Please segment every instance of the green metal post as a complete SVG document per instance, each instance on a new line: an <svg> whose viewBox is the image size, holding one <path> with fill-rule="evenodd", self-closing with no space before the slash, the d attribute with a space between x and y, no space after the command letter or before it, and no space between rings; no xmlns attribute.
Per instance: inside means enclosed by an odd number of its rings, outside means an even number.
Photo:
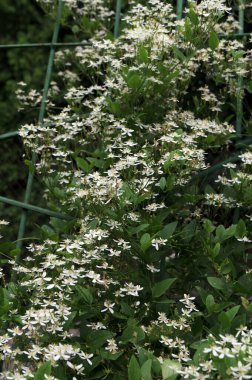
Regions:
<svg viewBox="0 0 252 380"><path fill-rule="evenodd" d="M67 42L63 43L58 42L54 43L34 43L16 44L12 44L0 45L0 49L20 48L30 48L45 47L49 48L54 47L71 47L84 46L91 45L86 41L82 41L80 42Z"/></svg>
<svg viewBox="0 0 252 380"><path fill-rule="evenodd" d="M237 91L236 112L236 134L239 138L242 134L242 129L243 107L243 80L242 76L238 75L237 86ZM244 0L240 0L239 7L239 34L243 34L244 32ZM239 219L240 213L238 208L236 208L234 214L233 219L233 223L236 224L237 223Z"/></svg>
<svg viewBox="0 0 252 380"><path fill-rule="evenodd" d="M0 141L5 140L18 136L18 131L10 131L12 132L8 132L0 135Z"/></svg>
<svg viewBox="0 0 252 380"><path fill-rule="evenodd" d="M223 169L223 165L229 163L235 162L239 162L240 160L239 155L240 157L240 153L236 153L238 154L233 155L222 161L198 173L192 178L192 182L196 180L204 178L217 172ZM252 137L239 141L235 146L235 149L238 151L243 149L252 144Z"/></svg>
<svg viewBox="0 0 252 380"><path fill-rule="evenodd" d="M0 202L7 204L27 210L33 211L41 214L46 215L60 219L69 220L74 219L70 216L65 214L63 214L47 209L36 206L22 202L11 199L6 197L0 196Z"/></svg>
<svg viewBox="0 0 252 380"><path fill-rule="evenodd" d="M236 117L236 132L237 136L241 136L242 132L242 125L243 105L242 91L243 87L243 79L240 75L238 78L237 85L237 96ZM244 0L240 0L239 11L239 34L243 35L244 31Z"/></svg>
<svg viewBox="0 0 252 380"><path fill-rule="evenodd" d="M116 7L115 23L114 28L114 38L117 38L119 36L120 28L120 22L121 12L122 4L122 0L117 0Z"/></svg>
<svg viewBox="0 0 252 380"><path fill-rule="evenodd" d="M239 34L244 34L244 0L240 0L239 9Z"/></svg>
<svg viewBox="0 0 252 380"><path fill-rule="evenodd" d="M52 43L50 51L45 79L43 92L38 121L39 124L42 124L44 118L46 106L46 102L50 83L52 71L53 63L55 52L55 47L54 45L57 41L59 32L60 22L62 11L63 4L62 0L58 0L58 5L57 16L56 20L52 39ZM27 208L22 211L21 217L18 234L17 241L17 248L22 248L22 240L24 236L25 232L26 225L27 219ZM34 177L34 170L31 170L29 173L25 192L24 203L28 204L30 200ZM32 167L35 168L36 164L37 156L35 151L32 156ZM16 258L17 264L20 260L20 253Z"/></svg>
<svg viewBox="0 0 252 380"><path fill-rule="evenodd" d="M183 0L177 0L177 13L176 11L177 15L177 20L181 20L182 19L183 9Z"/></svg>

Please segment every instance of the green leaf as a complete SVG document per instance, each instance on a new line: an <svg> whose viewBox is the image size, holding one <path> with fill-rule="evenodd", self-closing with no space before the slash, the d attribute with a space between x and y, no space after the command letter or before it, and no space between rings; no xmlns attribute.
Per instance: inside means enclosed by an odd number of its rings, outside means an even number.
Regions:
<svg viewBox="0 0 252 380"><path fill-rule="evenodd" d="M239 59L244 55L245 51L243 50L234 50L233 49L232 54L235 59Z"/></svg>
<svg viewBox="0 0 252 380"><path fill-rule="evenodd" d="M215 301L213 296L212 295L208 295L206 299L206 306L209 313L211 313L214 309Z"/></svg>
<svg viewBox="0 0 252 380"><path fill-rule="evenodd" d="M204 224L203 222L204 229L207 233L208 234L212 233L215 229L216 228L209 219L204 219Z"/></svg>
<svg viewBox="0 0 252 380"><path fill-rule="evenodd" d="M174 188L175 184L175 180L176 178L174 174L172 174L167 177L166 186L168 191L170 191Z"/></svg>
<svg viewBox="0 0 252 380"><path fill-rule="evenodd" d="M139 357L139 361L142 366L146 361L148 361L150 358L152 361L152 368L153 372L157 375L159 375L161 371L161 366L159 361L153 353L141 347L139 347L138 351Z"/></svg>
<svg viewBox="0 0 252 380"><path fill-rule="evenodd" d="M172 81L177 77L178 77L180 73L179 70L175 70L175 71L170 73L170 74L165 77L165 83L168 83Z"/></svg>
<svg viewBox="0 0 252 380"><path fill-rule="evenodd" d="M219 270L222 275L225 275L233 271L234 269L233 263L227 258L221 263L221 264L219 268Z"/></svg>
<svg viewBox="0 0 252 380"><path fill-rule="evenodd" d="M133 74L128 80L127 85L128 83L128 87L135 90L139 88L141 84L142 81L141 78L138 74Z"/></svg>
<svg viewBox="0 0 252 380"><path fill-rule="evenodd" d="M14 249L15 247L15 245L11 242L6 242L4 243L0 243L0 252L2 253L6 253L8 254L10 250Z"/></svg>
<svg viewBox="0 0 252 380"><path fill-rule="evenodd" d="M162 190L164 190L166 187L166 181L165 177L162 177L159 182L159 185Z"/></svg>
<svg viewBox="0 0 252 380"><path fill-rule="evenodd" d="M87 340L88 343L92 349L97 349L101 347L107 340L113 338L114 334L112 332L103 330L104 331L93 331L87 335Z"/></svg>
<svg viewBox="0 0 252 380"><path fill-rule="evenodd" d="M221 324L222 328L225 328L223 329L228 330L230 327L230 323L231 325L229 318L225 312L223 311L219 314L218 319L218 320Z"/></svg>
<svg viewBox="0 0 252 380"><path fill-rule="evenodd" d="M121 312L125 315L129 317L135 316L134 315L134 310L125 302L121 302Z"/></svg>
<svg viewBox="0 0 252 380"><path fill-rule="evenodd" d="M186 17L185 22L185 35L184 33L186 40L190 41L192 39L193 33L190 21L188 17Z"/></svg>
<svg viewBox="0 0 252 380"><path fill-rule="evenodd" d="M79 33L80 29L78 25L73 25L72 30L73 33L75 34Z"/></svg>
<svg viewBox="0 0 252 380"><path fill-rule="evenodd" d="M141 249L145 252L151 245L151 238L150 234L146 233L144 234L143 234L140 240Z"/></svg>
<svg viewBox="0 0 252 380"><path fill-rule="evenodd" d="M226 229L225 234L225 239L227 239L233 237L235 235L237 226L233 224L231 226Z"/></svg>
<svg viewBox="0 0 252 380"><path fill-rule="evenodd" d="M64 329L69 329L71 325L73 322L73 321L77 314L77 311L73 311L69 316L67 320L64 325Z"/></svg>
<svg viewBox="0 0 252 380"><path fill-rule="evenodd" d="M226 284L224 280L216 277L207 277L207 280L210 285L214 288L220 290L225 290L226 288Z"/></svg>
<svg viewBox="0 0 252 380"><path fill-rule="evenodd" d="M196 26L199 24L199 19L198 14L194 11L192 7L191 7L189 11L189 17L192 23Z"/></svg>
<svg viewBox="0 0 252 380"><path fill-rule="evenodd" d="M130 235L136 234L146 229L151 225L149 224L142 224L136 227L130 227L129 226L128 231Z"/></svg>
<svg viewBox="0 0 252 380"><path fill-rule="evenodd" d="M217 257L220 251L221 246L219 242L217 243L216 243L212 251L212 254L213 258Z"/></svg>
<svg viewBox="0 0 252 380"><path fill-rule="evenodd" d="M241 219L240 219L236 227L235 237L237 238L241 238L245 236L246 236L247 232L247 230L245 222Z"/></svg>
<svg viewBox="0 0 252 380"><path fill-rule="evenodd" d="M91 167L89 163L84 159L80 157L76 157L76 160L75 158L78 167L88 173L89 173Z"/></svg>
<svg viewBox="0 0 252 380"><path fill-rule="evenodd" d="M0 290L0 317L6 313L8 311L9 307L9 300L10 296L8 290L4 288L1 287Z"/></svg>
<svg viewBox="0 0 252 380"><path fill-rule="evenodd" d="M87 157L88 161L91 163L90 168L89 170L94 167L100 168L100 169L104 168L105 164L106 166L106 161L103 159L99 159L92 157Z"/></svg>
<svg viewBox="0 0 252 380"><path fill-rule="evenodd" d="M138 326L134 325L129 325L131 326L127 326L125 330L123 331L122 338L121 336L122 341L127 342L137 343L145 339L145 334L142 328Z"/></svg>
<svg viewBox="0 0 252 380"><path fill-rule="evenodd" d="M101 349L100 352L100 354L102 358L107 360L111 360L113 361L118 359L123 353L123 351L121 351L117 353L113 353L109 352L105 349Z"/></svg>
<svg viewBox="0 0 252 380"><path fill-rule="evenodd" d="M134 355L132 355L129 363L128 370L128 380L141 380L141 372L140 367L137 360Z"/></svg>
<svg viewBox="0 0 252 380"><path fill-rule="evenodd" d="M152 295L153 297L157 298L164 294L172 285L176 280L176 278L169 278L171 279L166 279L160 282L156 283L152 289Z"/></svg>
<svg viewBox="0 0 252 380"><path fill-rule="evenodd" d="M215 241L217 242L221 242L230 238L234 236L236 232L236 225L231 225L229 228L225 229L226 228L222 225L219 225L216 229L216 234Z"/></svg>
<svg viewBox="0 0 252 380"><path fill-rule="evenodd" d="M196 347L196 351L193 357L193 360L196 365L198 365L203 362L207 355L208 354L204 352L204 349L209 347L209 342L207 341L195 342L197 343L195 349Z"/></svg>
<svg viewBox="0 0 252 380"><path fill-rule="evenodd" d="M200 296L202 301L204 304L205 306L206 302L206 299L208 295L208 293L202 288L198 286L196 286L197 291L199 295Z"/></svg>
<svg viewBox="0 0 252 380"><path fill-rule="evenodd" d="M216 239L218 242L222 242L225 238L225 227L223 225L219 225L216 229Z"/></svg>
<svg viewBox="0 0 252 380"><path fill-rule="evenodd" d="M141 372L142 380L152 380L151 370L152 364L152 359L147 360L144 364L143 364L141 368Z"/></svg>
<svg viewBox="0 0 252 380"><path fill-rule="evenodd" d="M217 32L212 31L209 38L208 42L209 46L212 50L215 50L219 45L219 39L217 34L215 33Z"/></svg>
<svg viewBox="0 0 252 380"><path fill-rule="evenodd" d="M143 46L142 46L140 47L139 47L137 55L139 61L144 63L148 63L149 59L148 57L148 53L147 49Z"/></svg>
<svg viewBox="0 0 252 380"><path fill-rule="evenodd" d="M34 172L35 166L34 168L34 163L33 162L29 160L25 160L24 162L27 167L28 167L30 172Z"/></svg>
<svg viewBox="0 0 252 380"><path fill-rule="evenodd" d="M185 226L182 231L182 236L184 240L188 243L195 237L198 231L197 230L197 224L196 220L193 220Z"/></svg>
<svg viewBox="0 0 252 380"><path fill-rule="evenodd" d="M240 308L240 305L236 305L238 306L235 306L229 310L227 312L226 310L226 314L228 317L230 322L232 322L234 318L238 312Z"/></svg>
<svg viewBox="0 0 252 380"><path fill-rule="evenodd" d="M168 359L166 359L162 364L162 376L163 380L172 380L176 379L178 375L177 371L180 371L182 367L181 363L177 361Z"/></svg>
<svg viewBox="0 0 252 380"><path fill-rule="evenodd" d="M172 49L176 58L177 58L181 61L183 61L181 62L185 61L186 57L180 49L179 49L175 46L173 46Z"/></svg>
<svg viewBox="0 0 252 380"><path fill-rule="evenodd" d="M76 285L76 289L79 294L85 301L86 302L89 304L91 304L93 302L93 298L92 294L89 289L82 287L78 285Z"/></svg>
<svg viewBox="0 0 252 380"><path fill-rule="evenodd" d="M167 239L168 240L173 234L176 229L178 222L173 222L169 224L168 224L160 231L156 234L159 237L163 239Z"/></svg>
<svg viewBox="0 0 252 380"><path fill-rule="evenodd" d="M12 250L8 253L13 257L15 257L20 254L21 250L20 248L17 248Z"/></svg>
<svg viewBox="0 0 252 380"><path fill-rule="evenodd" d="M36 372L34 376L34 380L43 380L45 379L45 375L50 375L51 373L51 363L49 362L42 364Z"/></svg>
<svg viewBox="0 0 252 380"><path fill-rule="evenodd" d="M248 186L245 190L244 197L245 202L249 205L251 205L252 203L252 186ZM251 83L251 94L252 92L252 81Z"/></svg>
<svg viewBox="0 0 252 380"><path fill-rule="evenodd" d="M110 100L109 103L111 110L114 114L120 114L121 111L121 107L120 103L116 102L114 102Z"/></svg>
<svg viewBox="0 0 252 380"><path fill-rule="evenodd" d="M46 238L51 238L49 239L55 240L52 238L57 238L57 234L55 234L54 228L53 230L50 226L46 225L42 225L41 228L42 234L43 232L43 236L46 240Z"/></svg>
<svg viewBox="0 0 252 380"><path fill-rule="evenodd" d="M169 170L169 169L174 163L175 162L173 158L176 152L171 152L169 155L169 156L165 162L164 165L164 169L167 173Z"/></svg>
<svg viewBox="0 0 252 380"><path fill-rule="evenodd" d="M58 379L63 380L67 380L66 374L65 370L64 365L56 363L58 364L56 368L54 365L53 371L53 375Z"/></svg>

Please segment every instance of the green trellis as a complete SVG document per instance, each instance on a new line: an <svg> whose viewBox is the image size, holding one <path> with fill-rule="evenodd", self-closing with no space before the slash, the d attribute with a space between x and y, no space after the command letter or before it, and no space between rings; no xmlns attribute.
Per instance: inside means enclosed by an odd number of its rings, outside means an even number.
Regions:
<svg viewBox="0 0 252 380"><path fill-rule="evenodd" d="M38 43L16 44L0 45L0 49L25 48L50 48L46 73L45 78L43 92L38 119L39 124L43 123L46 110L46 104L48 93L53 67L53 62L56 49L60 48L82 46L88 44L83 42L59 43L58 38L62 11L64 0L58 0L57 14L51 43ZM23 202L17 201L6 197L0 196L0 202L22 209L16 246L21 249L24 238L28 215L28 211L31 211L60 219L71 220L71 216L59 213L49 209L43 208L30 204L31 195L34 181L34 170L30 170L27 180L24 198ZM237 76L237 83L236 118L236 132L237 142L235 145L236 150L242 149L252 142L252 138L241 140L243 109L243 99L242 95L243 83L242 77ZM227 159L199 173L196 177L203 178L221 169L224 163L239 161L239 153L231 156ZM244 32L244 0L240 0L239 9L239 31L232 36L243 38L249 34ZM116 0L116 7L114 29L114 37L118 38L120 29L120 20L122 4L122 0ZM184 0L177 0L177 19L180 20L183 16ZM0 141L10 139L18 135L18 131L12 131L0 135ZM32 167L35 167L37 156L35 151L32 155ZM15 261L20 262L20 253Z"/></svg>

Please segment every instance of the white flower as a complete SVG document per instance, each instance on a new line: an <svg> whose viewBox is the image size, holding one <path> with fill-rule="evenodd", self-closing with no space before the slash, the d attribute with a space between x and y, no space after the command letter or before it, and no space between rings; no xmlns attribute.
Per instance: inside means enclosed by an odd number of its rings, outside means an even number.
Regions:
<svg viewBox="0 0 252 380"><path fill-rule="evenodd" d="M159 315L158 320L161 324L162 323L168 324L169 322L169 321L165 313L161 312L158 312Z"/></svg>
<svg viewBox="0 0 252 380"><path fill-rule="evenodd" d="M36 360L37 360L41 359L36 355L40 355L42 352L41 346L40 348L38 345L33 344L31 348L27 351L29 352L25 351L23 352L26 353L29 359L30 358Z"/></svg>
<svg viewBox="0 0 252 380"><path fill-rule="evenodd" d="M95 355L93 354L88 354L81 351L81 352L78 353L78 356L82 359L86 360L91 366L92 364L92 363L90 359L91 358Z"/></svg>
<svg viewBox="0 0 252 380"><path fill-rule="evenodd" d="M236 337L238 337L240 335L244 336L245 335L246 335L248 331L248 327L246 326L240 325L239 329L238 327L237 329L238 333L237 331Z"/></svg>
<svg viewBox="0 0 252 380"><path fill-rule="evenodd" d="M161 337L160 342L168 346L171 346L173 342L173 339L167 337L163 335L161 335Z"/></svg>
<svg viewBox="0 0 252 380"><path fill-rule="evenodd" d="M211 353L215 356L217 357L219 354L219 346L215 345L211 345L210 347L206 348L205 348L203 352L206 353Z"/></svg>
<svg viewBox="0 0 252 380"><path fill-rule="evenodd" d="M14 336L21 336L23 334L23 330L19 327L17 326L12 329L8 329L8 332L12 334Z"/></svg>
<svg viewBox="0 0 252 380"><path fill-rule="evenodd" d="M212 372L210 371L216 370L213 365L213 361L212 360L208 360L208 361L203 362L199 364L203 371L208 372Z"/></svg>
<svg viewBox="0 0 252 380"><path fill-rule="evenodd" d="M153 239L152 242L152 246L157 250L159 250L159 246L166 245L167 239L157 238L159 239Z"/></svg>
<svg viewBox="0 0 252 380"><path fill-rule="evenodd" d="M68 361L73 357L79 352L79 348L74 348L72 345L68 344L63 344L59 343L58 345L56 344L51 344L46 348L44 350L45 354L45 358L48 360L56 361L63 360Z"/></svg>
<svg viewBox="0 0 252 380"><path fill-rule="evenodd" d="M234 378L235 379L241 380L246 379L252 379L252 375L249 375L248 372L251 368L251 364L248 364L246 365L240 361L238 361L238 366L236 367L230 367L231 372L232 370L232 375Z"/></svg>
<svg viewBox="0 0 252 380"><path fill-rule="evenodd" d="M105 282L101 279L101 275L96 273L95 272L91 270L92 271L89 271L86 275L86 277L90 278L90 280L91 278L93 283L98 283L102 284Z"/></svg>
<svg viewBox="0 0 252 380"><path fill-rule="evenodd" d="M118 347L116 343L115 339L109 339L107 340L108 344L106 348L105 346L105 350L107 350L112 353L114 354L118 352Z"/></svg>
<svg viewBox="0 0 252 380"><path fill-rule="evenodd" d="M190 312L195 311L199 311L191 300L194 300L195 298L196 297L191 297L188 295L184 294L184 299L180 299L180 303L181 301L189 311ZM184 312L186 315L185 311Z"/></svg>
<svg viewBox="0 0 252 380"><path fill-rule="evenodd" d="M105 312L108 311L112 313L113 315L114 311L113 308L115 304L116 303L112 303L110 300L106 300L104 303L105 308L102 310L101 311L101 312Z"/></svg>
<svg viewBox="0 0 252 380"><path fill-rule="evenodd" d="M179 301L185 304L186 304L190 301L195 299L195 297L190 297L190 295L186 294L184 294L184 299L180 299Z"/></svg>
<svg viewBox="0 0 252 380"><path fill-rule="evenodd" d="M251 240L247 237L245 236L241 238L237 238L238 241L245 242L252 242L252 240Z"/></svg>
<svg viewBox="0 0 252 380"><path fill-rule="evenodd" d="M0 220L0 225L7 225L10 223L4 220Z"/></svg>
<svg viewBox="0 0 252 380"><path fill-rule="evenodd" d="M149 271L153 273L161 272L160 271L160 269L154 267L154 265L151 265L147 264L147 266L146 266Z"/></svg>
<svg viewBox="0 0 252 380"><path fill-rule="evenodd" d="M160 208L164 208L166 207L164 203L159 204L155 203L153 203L148 205L144 208L144 209L149 212L155 212Z"/></svg>
<svg viewBox="0 0 252 380"><path fill-rule="evenodd" d="M138 292L142 290L144 290L142 289L144 288L139 285L135 285L132 283L125 283L124 288L120 288L120 292L122 295L125 291L126 295L138 296L139 295Z"/></svg>
<svg viewBox="0 0 252 380"><path fill-rule="evenodd" d="M87 327L91 327L93 330L97 330L106 329L106 327L103 323L99 322L95 323L87 324Z"/></svg>
<svg viewBox="0 0 252 380"><path fill-rule="evenodd" d="M216 356L217 356L221 359L225 358L223 357L228 357L233 358L234 356L231 352L231 350L227 347L218 347L217 351L217 355L213 355Z"/></svg>
<svg viewBox="0 0 252 380"><path fill-rule="evenodd" d="M82 373L84 368L83 369L83 364L81 364L77 365L72 363L68 361L67 360L67 365L72 369L76 371L79 375L80 374Z"/></svg>
<svg viewBox="0 0 252 380"><path fill-rule="evenodd" d="M240 159L241 157L242 162L246 165L252 165L252 152L246 152L239 156Z"/></svg>

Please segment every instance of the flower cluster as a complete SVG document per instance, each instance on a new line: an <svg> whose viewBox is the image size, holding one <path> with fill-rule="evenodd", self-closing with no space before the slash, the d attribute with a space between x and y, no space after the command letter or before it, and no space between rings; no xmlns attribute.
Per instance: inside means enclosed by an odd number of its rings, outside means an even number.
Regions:
<svg viewBox="0 0 252 380"><path fill-rule="evenodd" d="M184 20L177 20L172 1L151 0L147 2L130 0L123 9L123 29L119 39L112 39L110 21L113 13L110 0L67 0L64 11L72 15L76 34L82 23L86 26L86 45L57 52L58 82L52 84L47 110L47 116L42 125L26 124L19 130L28 154L33 150L37 152L36 170L44 182L46 201L55 209L70 215L67 221L52 219L41 228L41 241L28 245L22 262L18 264L7 256L18 281L0 289L0 309L3 314L0 341L0 357L4 365L0 379L61 379L133 379L132 372L139 378L175 379L177 375L184 379L251 378L251 348L250 339L252 274L248 271L252 197L251 185L251 153L249 149L236 155L237 165L226 160L235 138L234 115L234 96L243 96L237 89L238 80L248 87L251 80L251 49L243 49L242 41L228 38L220 40L217 34L224 30L229 34L237 25L225 0L189 1ZM34 92L21 90L17 93L24 104L36 105L39 98ZM211 177L209 183L201 178L212 172L216 157L222 161L220 175ZM55 2L43 0L45 9L52 9ZM240 324L249 325L234 336L234 331ZM240 213L232 215L235 207ZM66 87L61 91L62 79Z"/></svg>

